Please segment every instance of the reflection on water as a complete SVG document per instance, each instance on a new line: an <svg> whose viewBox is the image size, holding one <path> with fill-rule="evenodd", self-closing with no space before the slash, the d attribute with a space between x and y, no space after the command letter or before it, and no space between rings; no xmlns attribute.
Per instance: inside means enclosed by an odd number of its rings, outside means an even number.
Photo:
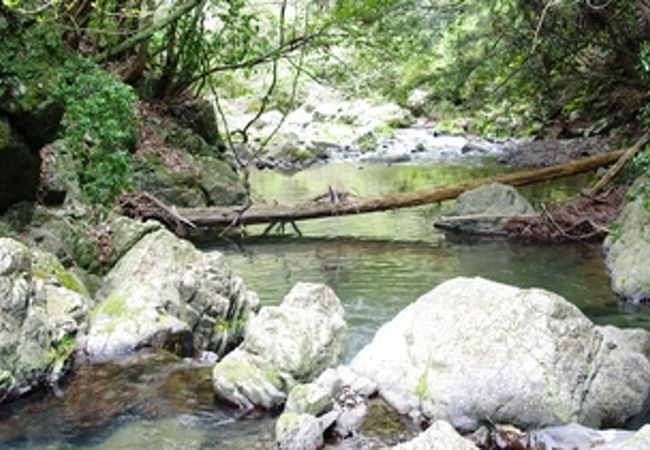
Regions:
<svg viewBox="0 0 650 450"><path fill-rule="evenodd" d="M248 450L272 448L272 419L236 421L232 412L215 404L211 381L211 367L197 365L194 361L180 359L167 353L143 352L120 360L91 364L77 364L74 375L59 395L47 395L40 399L28 398L4 405L0 411L0 448L25 449L217 449L222 448Z"/></svg>
<svg viewBox="0 0 650 450"><path fill-rule="evenodd" d="M432 227L433 220L446 208L443 204L371 214L314 220L300 223L304 238L254 239L243 243L243 249L218 245L212 247L225 252L232 267L244 277L249 287L256 290L265 304L277 304L297 281L325 282L334 289L345 304L350 331L350 358L369 341L377 328L418 297L444 281L457 276L479 276L522 287L542 287L558 293L574 303L596 322L650 328L650 314L646 308L625 305L616 300L611 292L599 244L536 245L497 240L447 236ZM289 176L266 171L252 173L253 194L259 202L282 203L307 201L325 191L329 185L342 187L360 196L378 195L401 190L413 190L456 183L497 174L504 169L490 164L482 166L434 166L430 167L365 165L341 163L318 167ZM589 182L590 174L520 188L520 192L535 205L559 202L575 194ZM259 233L260 227L251 227L251 234Z"/></svg>
<svg viewBox="0 0 650 450"><path fill-rule="evenodd" d="M264 304L277 304L297 281L325 282L335 290L345 305L350 337L349 360L370 340L377 329L415 299L442 282L457 276L479 276L523 287L542 287L558 293L573 302L597 323L650 328L650 315L646 308L624 305L616 300L610 290L600 248L598 244L530 245L499 240L476 239L445 236L431 227L434 220L447 205L443 204L360 216L322 219L300 223L303 238L276 236L246 241L242 248L217 241L205 247L224 252L231 265L260 296ZM273 447L273 419L235 421L230 412L214 403L210 381L210 369L166 355L145 353L122 361L80 366L59 397L51 395L37 402L22 401L3 406L0 412L0 448L97 449L147 448L164 449L265 449ZM324 193L330 185L362 197L450 184L499 173L498 167L429 167L340 164L317 167L288 177L270 172L254 172L251 177L256 203L301 203ZM544 183L520 190L535 204L561 201L586 185L587 175L564 180ZM259 234L264 227L252 227L250 232Z"/></svg>
<svg viewBox="0 0 650 450"><path fill-rule="evenodd" d="M645 308L625 306L614 298L610 291L599 245L575 244L557 246L524 245L510 242L472 239L441 239L436 242L401 242L336 239L284 239L247 244L244 253L228 252L229 264L246 279L248 286L258 292L264 304L276 304L297 281L324 282L333 288L344 303L350 330L350 343L349 358L355 355L371 338L380 325L389 320L408 304L443 281L458 276L479 276L522 287L541 287L558 293L574 303L596 322L615 324L621 326L641 326L650 328L650 315Z"/></svg>

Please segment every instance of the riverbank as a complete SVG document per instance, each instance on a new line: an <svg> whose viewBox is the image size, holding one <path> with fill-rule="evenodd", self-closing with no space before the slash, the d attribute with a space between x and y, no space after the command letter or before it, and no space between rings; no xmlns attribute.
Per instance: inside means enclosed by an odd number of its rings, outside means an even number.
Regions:
<svg viewBox="0 0 650 450"><path fill-rule="evenodd" d="M646 307L621 304L611 292L599 244L531 245L473 238L454 238L432 230L432 220L443 211L434 204L429 207L357 217L327 219L303 225L306 237L299 239L273 237L244 243L243 250L223 243L212 248L225 252L224 258L233 271L243 277L248 287L260 294L262 305L276 305L297 281L325 282L341 297L350 331L347 361L351 360L372 338L377 329L418 297L436 285L457 276L481 276L522 287L543 287L570 299L596 323L632 327L647 327L650 320ZM61 385L63 397L36 401L27 399L15 404L2 422L13 431L4 437L16 448L26 448L41 442L65 442L72 446L82 446L93 442L105 445L137 439L144 427L149 428L152 442L161 439L164 445L204 445L208 441L225 448L267 448L273 444L275 420L271 417L242 422L236 419L236 412L213 404L210 377L212 363L144 355L144 359L120 358L107 366L87 365L80 359L69 380ZM405 189L481 176L493 169L484 167L387 165L340 163L315 167L289 176L269 171L253 171L251 178L253 197L259 201L310 198L334 180L345 181L362 195ZM589 175L533 186L522 191L535 205L570 197L589 181ZM377 445L392 445L411 436L400 426L381 438L372 427L364 432ZM85 389L98 390L103 394L95 394L96 419L83 426ZM63 417L62 434L31 431L34 421L51 424ZM114 390L131 393L124 397L111 394ZM149 408L152 397L160 407ZM89 375L97 381L85 381Z"/></svg>

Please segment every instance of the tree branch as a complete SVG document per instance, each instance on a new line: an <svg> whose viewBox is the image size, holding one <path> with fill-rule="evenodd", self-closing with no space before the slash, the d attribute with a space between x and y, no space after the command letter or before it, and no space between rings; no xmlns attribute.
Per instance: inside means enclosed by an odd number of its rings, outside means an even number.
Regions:
<svg viewBox="0 0 650 450"><path fill-rule="evenodd" d="M132 48L139 43L151 37L157 31L164 28L178 20L182 16L198 6L202 4L203 0L188 0L187 2L171 12L162 20L143 30L137 33L116 46L107 50L93 58L93 61L100 64L109 60Z"/></svg>

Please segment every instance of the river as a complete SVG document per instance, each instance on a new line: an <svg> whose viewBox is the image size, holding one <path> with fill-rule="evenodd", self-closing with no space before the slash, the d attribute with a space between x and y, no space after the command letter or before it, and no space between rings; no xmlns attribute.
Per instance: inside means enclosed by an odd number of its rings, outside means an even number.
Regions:
<svg viewBox="0 0 650 450"><path fill-rule="evenodd" d="M315 220L298 224L304 236L284 235L251 238L239 243L223 241L200 244L205 251L222 251L233 268L260 297L264 305L277 304L297 281L325 282L335 290L345 306L350 337L348 360L369 342L376 330L405 306L440 283L456 276L480 276L522 287L543 287L565 296L597 323L650 328L650 314L646 308L622 304L611 293L599 243L583 244L542 245L444 235L431 226L434 220L448 205L442 204L382 213ZM210 367L158 353L145 353L122 360L90 365L78 362L74 375L54 394L35 396L4 406L0 414L0 447L21 449L142 448L171 449L235 449L272 448L273 419L265 416L254 420L236 420L232 411L214 403L210 383ZM327 191L328 185L344 189L353 195L366 196L454 183L504 172L503 168L490 163L472 160L456 165L379 165L342 162L314 167L289 176L269 171L255 171L250 176L254 202L270 204L307 201ZM585 175L520 189L536 206L562 200L584 188L590 177ZM252 227L247 232L259 236L264 227Z"/></svg>

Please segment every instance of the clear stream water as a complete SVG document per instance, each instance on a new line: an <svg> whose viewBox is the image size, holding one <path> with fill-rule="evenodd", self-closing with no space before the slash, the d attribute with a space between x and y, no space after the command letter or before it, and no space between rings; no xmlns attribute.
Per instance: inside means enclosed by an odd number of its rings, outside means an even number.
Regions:
<svg viewBox="0 0 650 450"><path fill-rule="evenodd" d="M650 328L650 313L647 308L628 306L616 300L610 290L599 244L534 245L504 241L446 236L432 228L432 222L448 205L442 204L383 213L309 221L299 224L304 237L287 235L250 239L239 245L218 241L202 246L205 251L223 251L235 271L259 294L264 305L277 304L297 281L325 282L335 290L345 306L350 334L348 360L371 339L376 330L411 302L440 283L456 276L479 276L523 287L543 287L565 296L597 323ZM237 449L272 448L273 419L266 417L255 420L236 420L232 412L214 403L210 385L210 368L164 354L146 353L123 360L90 365L78 362L75 373L58 392L4 405L0 411L0 448L42 448ZM354 195L363 196L449 184L501 172L505 169L472 161L462 165L444 166L381 165L338 163L315 167L290 176L266 171L252 173L251 180L255 202L272 203L303 202L324 193L330 185L345 189ZM536 205L565 199L585 186L589 176L581 176L520 189ZM250 234L261 234L262 227L249 229Z"/></svg>

